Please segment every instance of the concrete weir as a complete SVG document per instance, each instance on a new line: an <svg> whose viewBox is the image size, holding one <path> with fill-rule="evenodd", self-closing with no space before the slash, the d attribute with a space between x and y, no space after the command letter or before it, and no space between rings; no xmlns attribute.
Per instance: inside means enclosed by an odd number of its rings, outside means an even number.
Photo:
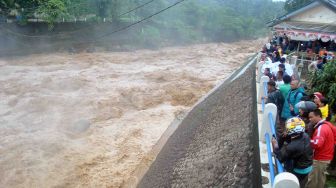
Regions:
<svg viewBox="0 0 336 188"><path fill-rule="evenodd" d="M220 85L213 90L209 95L201 100L184 118L169 138L158 154L155 160L138 184L138 188L161 187L252 187L261 188L260 156L259 158L256 89L255 79L256 75L255 66L256 57L253 57L242 67L234 73Z"/></svg>

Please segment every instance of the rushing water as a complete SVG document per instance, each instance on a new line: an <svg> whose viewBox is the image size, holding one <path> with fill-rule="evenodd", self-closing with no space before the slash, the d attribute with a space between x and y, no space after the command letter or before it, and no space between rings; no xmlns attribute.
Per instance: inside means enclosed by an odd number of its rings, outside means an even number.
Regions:
<svg viewBox="0 0 336 188"><path fill-rule="evenodd" d="M220 80L225 78L242 64L246 58L254 53L263 41L246 41L230 44L208 44L183 47L168 48L157 51L142 51L119 53L104 52L73 54L50 54L32 55L24 57L0 58L0 187L120 187L130 176L140 162L152 148L175 117L184 113L202 96L206 93Z"/></svg>

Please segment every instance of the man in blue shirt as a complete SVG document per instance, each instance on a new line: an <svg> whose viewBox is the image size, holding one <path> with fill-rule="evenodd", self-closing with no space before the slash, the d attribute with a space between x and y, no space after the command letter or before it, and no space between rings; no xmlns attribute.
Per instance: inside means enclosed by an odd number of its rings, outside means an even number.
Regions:
<svg viewBox="0 0 336 188"><path fill-rule="evenodd" d="M290 85L291 89L289 91L287 96L286 96L282 112L281 117L286 120L293 117L297 116L299 113L299 109L295 107L296 104L301 101L302 96L303 98L304 89L300 87L299 86L299 81L297 80L292 80Z"/></svg>

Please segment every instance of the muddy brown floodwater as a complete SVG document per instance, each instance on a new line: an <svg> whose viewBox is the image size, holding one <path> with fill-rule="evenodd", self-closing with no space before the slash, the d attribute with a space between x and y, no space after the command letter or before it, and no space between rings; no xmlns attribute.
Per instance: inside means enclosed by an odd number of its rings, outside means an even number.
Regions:
<svg viewBox="0 0 336 188"><path fill-rule="evenodd" d="M254 41L245 41L229 44L207 44L184 47L175 47L154 51L143 50L132 52L120 52L84 53L71 55L63 53L32 55L23 57L0 58L0 187L119 187L124 184L139 164L148 154L170 124L177 116L181 116L199 99L217 84L244 63L245 59L255 53L264 41L259 39Z"/></svg>

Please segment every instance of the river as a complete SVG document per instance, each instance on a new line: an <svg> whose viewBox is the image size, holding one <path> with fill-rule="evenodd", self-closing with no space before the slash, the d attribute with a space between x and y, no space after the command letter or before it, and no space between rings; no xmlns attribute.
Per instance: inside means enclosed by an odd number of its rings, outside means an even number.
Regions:
<svg viewBox="0 0 336 188"><path fill-rule="evenodd" d="M142 50L131 52L102 52L71 54L64 53L44 54L38 54L21 57L0 58L0 186L8 188L17 187L119 187L125 183L132 173L151 150L171 123L177 117L182 117L185 112L212 88L241 66L249 56L253 55L263 44L264 40L244 41L229 44L221 43L203 44L184 47L172 47L161 49L156 51Z"/></svg>

